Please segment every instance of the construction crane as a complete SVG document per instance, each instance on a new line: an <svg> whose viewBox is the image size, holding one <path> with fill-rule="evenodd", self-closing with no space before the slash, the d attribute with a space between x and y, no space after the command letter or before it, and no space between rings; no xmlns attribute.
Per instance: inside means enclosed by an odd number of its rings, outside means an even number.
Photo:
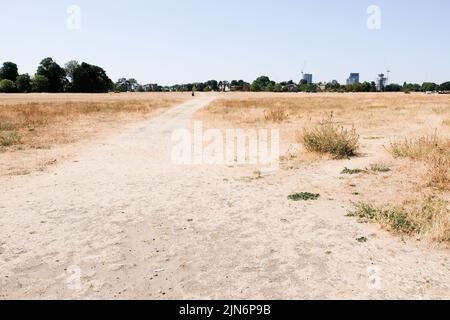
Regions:
<svg viewBox="0 0 450 320"><path fill-rule="evenodd" d="M301 71L302 77L303 80L304 78L305 70L307 65L307 61L305 60L303 67Z"/></svg>

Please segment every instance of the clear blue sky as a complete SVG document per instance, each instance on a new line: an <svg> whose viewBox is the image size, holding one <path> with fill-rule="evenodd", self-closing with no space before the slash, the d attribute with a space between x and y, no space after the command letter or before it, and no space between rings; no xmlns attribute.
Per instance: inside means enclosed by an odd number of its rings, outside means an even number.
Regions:
<svg viewBox="0 0 450 320"><path fill-rule="evenodd" d="M373 80L377 73L392 69L391 80L395 82L450 81L450 0L419 1L415 0L324 0L320 1L302 0L230 0L226 1L206 0L134 0L122 1L100 0L16 0L2 2L0 9L0 62L10 60L17 63L21 73L34 74L40 59L51 55L60 65L73 59L103 66L113 80L123 77L133 77L142 83L170 84L218 79L243 79L249 81L263 74L277 81L292 79L298 81L303 66L306 60L306 71L314 74L314 81L326 81L334 79L344 82L350 72L360 72L362 80ZM81 8L81 30L71 31L66 27L67 7L74 4ZM369 30L366 25L369 15L365 12L372 3L381 7L381 30Z"/></svg>

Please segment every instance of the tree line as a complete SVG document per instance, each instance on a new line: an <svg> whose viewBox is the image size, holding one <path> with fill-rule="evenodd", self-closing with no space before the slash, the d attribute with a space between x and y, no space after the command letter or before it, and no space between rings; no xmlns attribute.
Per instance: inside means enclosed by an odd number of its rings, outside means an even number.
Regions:
<svg viewBox="0 0 450 320"><path fill-rule="evenodd" d="M86 93L98 93L107 92L113 89L114 85L112 81L101 67L89 64L84 62L80 64L76 61L69 61L63 68L50 57L41 61L33 78L28 74L19 74L17 65L12 62L4 62L0 70L0 92L7 93L19 93L40 92L59 93L63 92Z"/></svg>
<svg viewBox="0 0 450 320"><path fill-rule="evenodd" d="M364 82L355 84L345 85L341 84L336 81L325 83L307 83L304 79L297 83L292 80L277 83L266 76L262 76L250 83L240 80L233 80L225 86L220 86L218 82L213 80L203 83L194 83L171 86L172 87L162 87L159 89L170 91L222 91L227 90L236 91L259 92L375 92L379 91L376 82ZM440 84L426 82L422 84L404 83L403 85L395 84L389 84L380 89L384 92L418 92L441 91L450 92L450 81Z"/></svg>
<svg viewBox="0 0 450 320"><path fill-rule="evenodd" d="M343 92L375 92L379 91L375 82L365 82L348 85L343 85L335 81L327 83L307 83L304 79L297 83L292 80L281 82L272 81L268 76L262 76L250 83L242 80L224 81L209 80L203 83L199 82L163 87L152 88L154 90L143 90L149 88L141 88L136 84L136 91L171 91L184 92L197 91L201 92L218 91L226 91L263 92ZM409 92L450 91L450 82L439 84L427 82L420 84L405 83L403 85L395 84L390 84L380 89L385 92ZM125 92L127 86L123 86Z"/></svg>
<svg viewBox="0 0 450 320"><path fill-rule="evenodd" d="M140 85L136 79L121 78L115 84L101 67L84 62L80 64L74 60L67 62L63 68L50 57L41 61L33 78L28 74L19 74L17 65L12 62L4 62L0 70L0 92L9 93L47 92L54 93L68 92L79 93L101 93L113 91L118 92L128 92L195 91L203 92L218 91L279 92L378 92L376 82L366 82L348 85L342 85L335 81L327 83L307 83L304 79L297 83L292 80L278 83L265 76L259 77L250 83L243 80L223 81L214 80L170 86L160 86L156 84ZM422 84L404 83L403 85L395 84L386 85L380 91L391 92L409 92L450 91L450 81L440 84L426 82Z"/></svg>

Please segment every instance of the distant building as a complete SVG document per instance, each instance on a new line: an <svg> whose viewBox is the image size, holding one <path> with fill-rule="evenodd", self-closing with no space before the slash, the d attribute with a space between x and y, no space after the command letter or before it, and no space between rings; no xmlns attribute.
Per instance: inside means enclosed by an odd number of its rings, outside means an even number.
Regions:
<svg viewBox="0 0 450 320"><path fill-rule="evenodd" d="M301 80L303 80L308 84L312 84L313 82L313 75L311 74L303 74L303 79Z"/></svg>
<svg viewBox="0 0 450 320"><path fill-rule="evenodd" d="M376 81L376 85L377 91L383 91L386 86L388 79L384 74L379 74L377 79Z"/></svg>
<svg viewBox="0 0 450 320"><path fill-rule="evenodd" d="M352 85L361 83L360 82L360 77L359 73L351 73L349 78L347 80L347 85Z"/></svg>

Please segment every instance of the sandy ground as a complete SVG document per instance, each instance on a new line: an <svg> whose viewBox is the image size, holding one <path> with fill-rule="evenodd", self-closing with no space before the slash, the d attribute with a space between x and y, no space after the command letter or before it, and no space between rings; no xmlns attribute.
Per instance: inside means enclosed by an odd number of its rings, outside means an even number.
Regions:
<svg viewBox="0 0 450 320"><path fill-rule="evenodd" d="M121 298L144 299L337 299L383 298L404 299L450 298L450 251L433 247L426 243L391 235L374 225L359 224L353 219L345 217L354 197L348 189L348 179L339 175L343 167L361 167L378 161L380 148L385 140L365 141L365 156L350 160L317 162L257 178L254 173L255 168L243 166L175 166L170 162L171 136L173 129L189 127L193 114L212 100L212 96L201 96L169 111L156 118L136 124L128 130L94 142L79 150L74 158L52 167L47 171L19 177L0 177L0 298L66 299ZM302 191L317 191L323 195L317 202L287 202L287 195ZM361 243L354 239L365 236L370 241Z"/></svg>

